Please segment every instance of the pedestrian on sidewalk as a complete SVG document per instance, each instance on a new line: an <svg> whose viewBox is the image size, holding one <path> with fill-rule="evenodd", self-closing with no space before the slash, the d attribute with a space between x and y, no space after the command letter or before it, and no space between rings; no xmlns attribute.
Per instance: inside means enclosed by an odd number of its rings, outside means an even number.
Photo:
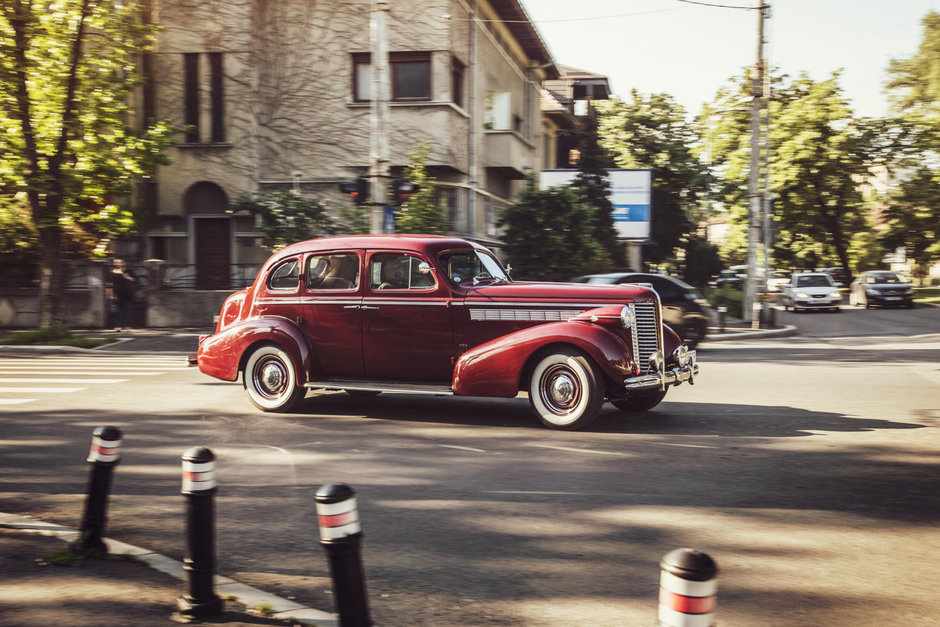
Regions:
<svg viewBox="0 0 940 627"><path fill-rule="evenodd" d="M127 330L133 326L133 304L138 285L137 279L127 267L124 259L116 258L113 263L113 269L111 275L111 299L115 306L115 330Z"/></svg>

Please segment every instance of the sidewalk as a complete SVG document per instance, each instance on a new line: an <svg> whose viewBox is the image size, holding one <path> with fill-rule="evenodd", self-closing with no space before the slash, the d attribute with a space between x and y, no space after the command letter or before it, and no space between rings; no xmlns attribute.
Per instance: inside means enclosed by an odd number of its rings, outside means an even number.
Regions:
<svg viewBox="0 0 940 627"><path fill-rule="evenodd" d="M114 540L106 539L111 559L88 558L71 565L42 564L43 559L61 555L77 536L77 531L22 516L0 513L0 625L7 627L45 627L49 625L76 627L122 626L147 627L162 627L182 622L171 618L177 608L176 600L186 592L183 565L164 556ZM222 615L198 621L206 624L236 627L304 625L335 627L339 624L335 616L216 575L215 592L225 601ZM259 607L268 610L266 617L259 612Z"/></svg>

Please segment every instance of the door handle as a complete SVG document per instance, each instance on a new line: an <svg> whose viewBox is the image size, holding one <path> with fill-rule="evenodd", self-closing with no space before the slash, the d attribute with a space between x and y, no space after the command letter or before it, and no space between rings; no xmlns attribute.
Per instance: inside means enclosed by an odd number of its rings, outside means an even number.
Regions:
<svg viewBox="0 0 940 627"><path fill-rule="evenodd" d="M360 309L360 306L358 305L351 305L347 306L344 306L344 309Z"/></svg>
<svg viewBox="0 0 940 627"><path fill-rule="evenodd" d="M378 307L369 306L365 305L362 305L360 308L363 310L376 310L381 309Z"/></svg>

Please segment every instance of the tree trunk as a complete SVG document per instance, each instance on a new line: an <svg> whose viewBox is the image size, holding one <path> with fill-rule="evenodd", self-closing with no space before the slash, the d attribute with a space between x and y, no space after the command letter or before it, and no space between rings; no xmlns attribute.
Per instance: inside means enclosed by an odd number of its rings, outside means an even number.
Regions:
<svg viewBox="0 0 940 627"><path fill-rule="evenodd" d="M57 225L40 228L41 253L40 264L39 328L48 328L54 324L62 322L60 311L62 277L59 256L61 245L61 229Z"/></svg>

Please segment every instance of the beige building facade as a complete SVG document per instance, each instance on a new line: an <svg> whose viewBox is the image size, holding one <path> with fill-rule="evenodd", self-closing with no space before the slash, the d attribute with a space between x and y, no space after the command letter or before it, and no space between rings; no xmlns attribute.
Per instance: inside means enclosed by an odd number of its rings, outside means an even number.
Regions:
<svg viewBox="0 0 940 627"><path fill-rule="evenodd" d="M338 184L368 173L372 132L370 26L374 0L151 0L150 18L160 29L156 45L146 64L152 83L142 96L144 115L170 119L187 131L144 192L151 218L137 253L144 258L163 259L196 289L232 289L269 255L261 248L253 217L228 212L236 197L264 189L289 189L324 200L335 207L351 204L338 190ZM437 179L441 204L448 210L451 233L490 243L498 242L497 216L524 185L524 178L544 167L543 148L554 144L543 134L554 132L555 125L543 126L540 110L541 82L558 77L556 64L518 0L389 0L387 22L391 91L388 127L391 174L396 175L419 143L429 143L428 170Z"/></svg>

